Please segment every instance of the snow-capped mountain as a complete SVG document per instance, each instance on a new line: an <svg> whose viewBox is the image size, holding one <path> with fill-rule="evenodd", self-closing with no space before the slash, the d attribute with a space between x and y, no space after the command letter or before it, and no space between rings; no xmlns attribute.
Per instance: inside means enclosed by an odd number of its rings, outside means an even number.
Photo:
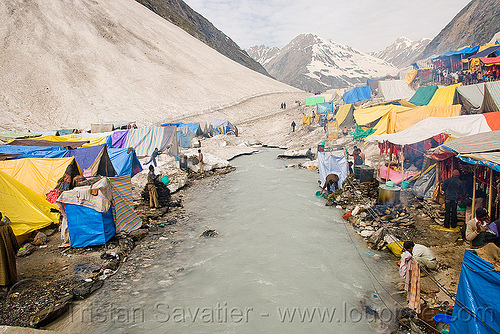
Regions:
<svg viewBox="0 0 500 334"><path fill-rule="evenodd" d="M280 81L304 90L314 92L321 92L333 88L348 88L360 83L365 83L367 79L388 75L395 75L399 71L396 67L380 59L359 51L355 49L309 33L299 35L288 44L277 52L273 52L265 47L253 47L253 51L247 50L250 56L260 62L273 77Z"/></svg>
<svg viewBox="0 0 500 334"><path fill-rule="evenodd" d="M264 66L278 53L280 49L276 47L268 47L264 45L259 45L261 46L257 46L249 47L251 48L245 50L248 54L248 55L259 63Z"/></svg>
<svg viewBox="0 0 500 334"><path fill-rule="evenodd" d="M427 38L423 38L417 41L412 41L405 37L399 37L393 44L389 46L384 50L373 54L376 57L386 61L390 63L399 68L403 68L409 65L422 53L426 46L430 43L431 39Z"/></svg>

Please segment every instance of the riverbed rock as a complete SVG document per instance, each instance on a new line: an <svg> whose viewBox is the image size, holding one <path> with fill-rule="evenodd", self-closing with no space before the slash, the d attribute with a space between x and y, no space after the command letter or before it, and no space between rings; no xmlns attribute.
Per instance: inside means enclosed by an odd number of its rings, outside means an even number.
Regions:
<svg viewBox="0 0 500 334"><path fill-rule="evenodd" d="M360 232L361 236L365 237L366 238L370 237L371 236L375 233L375 231L369 230L362 230L364 231Z"/></svg>
<svg viewBox="0 0 500 334"><path fill-rule="evenodd" d="M38 246L46 244L48 241L48 237L42 232L38 232L34 238L33 242L32 243L33 245Z"/></svg>
<svg viewBox="0 0 500 334"><path fill-rule="evenodd" d="M94 280L96 281L92 281L88 282L84 281L79 284L74 288L73 288L72 292L74 299L81 300L85 299L87 297L100 288L101 288L105 281L101 280Z"/></svg>
<svg viewBox="0 0 500 334"><path fill-rule="evenodd" d="M36 248L31 243L27 243L18 251L17 255L18 257L22 257L27 256L34 252Z"/></svg>
<svg viewBox="0 0 500 334"><path fill-rule="evenodd" d="M215 237L220 233L215 230L211 229L207 230L206 230L199 236L202 237Z"/></svg>
<svg viewBox="0 0 500 334"><path fill-rule="evenodd" d="M132 240L137 242L137 241L141 240L145 237L146 237L149 232L150 231L146 228L142 228L130 232L129 235L132 239Z"/></svg>
<svg viewBox="0 0 500 334"><path fill-rule="evenodd" d="M383 240L385 234L385 230L384 228L380 228L370 237L368 241L373 244L378 244L380 240Z"/></svg>

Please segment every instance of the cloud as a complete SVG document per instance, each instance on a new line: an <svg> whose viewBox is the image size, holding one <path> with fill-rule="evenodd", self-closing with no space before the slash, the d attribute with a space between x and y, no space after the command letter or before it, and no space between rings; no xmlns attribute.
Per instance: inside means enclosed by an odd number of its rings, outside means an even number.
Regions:
<svg viewBox="0 0 500 334"><path fill-rule="evenodd" d="M183 0L191 7L205 17L243 48L261 44L282 47L299 34L310 32L338 43L349 45L362 51L379 51L393 43L396 38L403 36L416 40L424 37L431 38L435 37L470 0L352 0L347 4L342 0L266 0Z"/></svg>

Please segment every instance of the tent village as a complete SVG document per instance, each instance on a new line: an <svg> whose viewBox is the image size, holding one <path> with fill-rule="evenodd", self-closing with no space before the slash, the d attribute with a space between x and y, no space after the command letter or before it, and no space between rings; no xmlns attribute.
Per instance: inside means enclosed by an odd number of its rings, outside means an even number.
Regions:
<svg viewBox="0 0 500 334"><path fill-rule="evenodd" d="M444 287L436 277L446 272L444 266L435 270L420 266L423 277L412 275L408 294L413 296L407 307L418 316L401 319L429 331L425 324L435 325L433 317L442 313L446 320L440 325L461 328L465 326L500 331L500 307L498 300L487 298L488 291L500 289L500 275L489 262L500 253L493 242L477 249L461 232L460 226L475 217L478 208L485 209L492 222L500 216L500 94L498 45L484 45L450 52L413 66L401 79L386 77L368 81L366 85L308 97L294 108L302 121L298 131L290 131L287 136L298 136L319 129L322 136L310 162L302 163L302 167L319 172L320 186L327 190L318 194L326 199L326 204L346 210L345 218L373 249L387 249L399 257L403 251L403 242L419 233L432 235L435 241L452 241L466 248L459 280ZM21 245L19 256L33 256L40 252L35 246L42 247L57 229L61 253L75 257L95 249L105 261L98 270L90 273L73 288L71 298L88 295L102 284L95 283L115 273L119 263L124 261L136 242L153 226L152 222L180 204L170 196L188 183L188 179L200 177L204 164L211 164L208 170L229 167L227 159L198 154L209 137L238 136L238 129L227 120L215 119L208 123L166 123L156 126L137 127L136 123L126 121L92 124L90 133L72 129L43 132L14 132L0 133L0 208L0 212L9 219L16 238ZM466 195L458 200L458 225L443 223L448 194L442 183L453 176L457 170ZM157 167L163 176L154 180L160 203L160 210L150 210L149 174L142 166ZM305 149L295 151L291 149L280 155L287 158L310 157ZM34 314L31 326L41 326L54 318ZM467 312L472 320L464 324L456 314ZM415 222L422 217L428 218L423 231ZM56 301L61 307L52 309L54 314L69 303L61 299ZM478 309L492 310L492 316L473 313ZM330 174L337 174L337 181L327 184ZM254 148L248 147L246 153L255 152Z"/></svg>

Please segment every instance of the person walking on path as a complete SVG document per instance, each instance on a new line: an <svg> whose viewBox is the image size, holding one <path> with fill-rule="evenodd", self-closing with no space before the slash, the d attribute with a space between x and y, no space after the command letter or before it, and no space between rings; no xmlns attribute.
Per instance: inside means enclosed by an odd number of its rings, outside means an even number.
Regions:
<svg viewBox="0 0 500 334"><path fill-rule="evenodd" d="M445 213L444 228L457 228L457 203L459 199L464 192L464 188L461 180L459 179L460 173L456 168L452 173L452 176L444 180L441 187L445 194Z"/></svg>
<svg viewBox="0 0 500 334"><path fill-rule="evenodd" d="M199 170L202 175L204 173L203 164L203 155L201 151L201 149L199 149L198 152L199 166Z"/></svg>
<svg viewBox="0 0 500 334"><path fill-rule="evenodd" d="M0 211L0 286L5 287L13 285L17 280L16 255L20 247L10 225L9 226L10 221L8 218L3 216Z"/></svg>
<svg viewBox="0 0 500 334"><path fill-rule="evenodd" d="M147 185L149 193L150 208L153 209L159 208L158 194L156 189L155 182L158 177L154 172L154 168L151 164L149 167L149 172L147 178Z"/></svg>
<svg viewBox="0 0 500 334"><path fill-rule="evenodd" d="M156 166L157 168L156 157L160 155L162 153L157 149L159 148L155 148L152 154L150 159L146 164L146 165L152 162L155 168Z"/></svg>
<svg viewBox="0 0 500 334"><path fill-rule="evenodd" d="M283 102L283 109L286 109L286 104L287 103Z"/></svg>
<svg viewBox="0 0 500 334"><path fill-rule="evenodd" d="M292 121L291 125L292 129L292 132L296 132L295 131L296 124L295 121Z"/></svg>

